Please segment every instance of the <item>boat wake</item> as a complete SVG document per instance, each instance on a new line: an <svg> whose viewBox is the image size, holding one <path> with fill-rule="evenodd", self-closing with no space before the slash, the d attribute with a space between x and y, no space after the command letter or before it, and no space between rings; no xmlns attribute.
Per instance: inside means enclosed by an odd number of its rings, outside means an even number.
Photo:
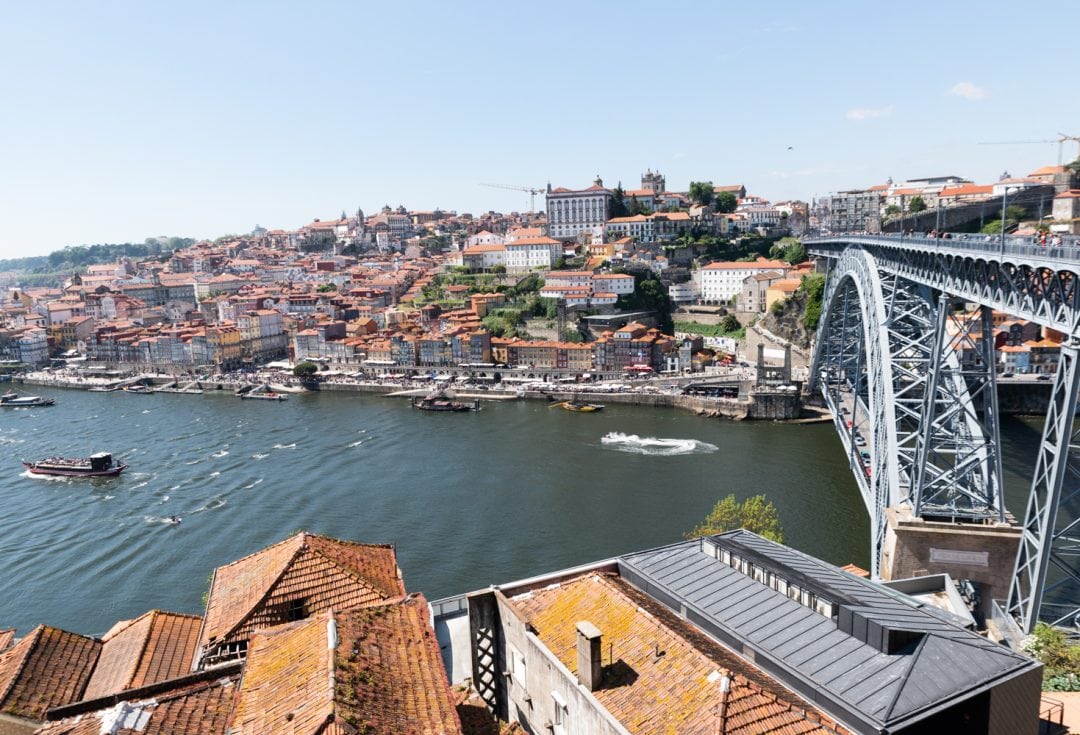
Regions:
<svg viewBox="0 0 1080 735"><path fill-rule="evenodd" d="M32 479L53 482L67 483L71 482L72 478L64 476L44 475L31 473L29 470L26 470L18 476Z"/></svg>
<svg viewBox="0 0 1080 735"><path fill-rule="evenodd" d="M254 481L248 484L244 485L242 489L251 489L263 482L263 478L259 477Z"/></svg>
<svg viewBox="0 0 1080 735"><path fill-rule="evenodd" d="M221 508L227 504L227 500L220 497L216 497L209 501L205 504L195 509L192 513L198 513Z"/></svg>
<svg viewBox="0 0 1080 735"><path fill-rule="evenodd" d="M601 442L605 448L630 453L663 456L694 454L705 454L717 451L718 446L693 439L684 439L643 437L633 434L625 434L621 432L610 432L602 437Z"/></svg>
<svg viewBox="0 0 1080 735"><path fill-rule="evenodd" d="M346 445L349 447L355 447L361 445L363 442L363 440L358 440Z"/></svg>
<svg viewBox="0 0 1080 735"><path fill-rule="evenodd" d="M159 516L144 516L144 520L147 524L168 525L178 525L180 521L178 516L167 516L163 517Z"/></svg>
<svg viewBox="0 0 1080 735"><path fill-rule="evenodd" d="M216 458L221 458L227 456L230 451L223 449L210 455L211 457Z"/></svg>
<svg viewBox="0 0 1080 735"><path fill-rule="evenodd" d="M275 449L287 449L296 448L297 444L294 442L287 444L276 444L272 447Z"/></svg>
<svg viewBox="0 0 1080 735"><path fill-rule="evenodd" d="M256 453L252 455L252 458L258 460L264 459L269 456L267 453Z"/></svg>

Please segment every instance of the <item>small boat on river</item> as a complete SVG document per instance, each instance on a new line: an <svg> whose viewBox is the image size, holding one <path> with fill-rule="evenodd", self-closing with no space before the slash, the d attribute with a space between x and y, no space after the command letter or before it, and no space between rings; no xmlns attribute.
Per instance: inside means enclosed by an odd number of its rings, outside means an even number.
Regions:
<svg viewBox="0 0 1080 735"><path fill-rule="evenodd" d="M258 392L252 391L240 394L240 399L254 399L278 401L283 401L287 400L287 396L283 394L269 391L264 391Z"/></svg>
<svg viewBox="0 0 1080 735"><path fill-rule="evenodd" d="M110 453L100 452L85 458L48 457L34 462L25 461L21 462L31 474L73 477L105 477L119 475L128 465L114 459Z"/></svg>
<svg viewBox="0 0 1080 735"><path fill-rule="evenodd" d="M0 407L14 408L23 407L50 406L55 404L55 400L51 398L45 398L38 396L22 396L10 391L0 396Z"/></svg>
<svg viewBox="0 0 1080 735"><path fill-rule="evenodd" d="M569 411L578 412L596 412L602 410L605 406L601 404L586 403L570 400L572 401L565 401L554 404L552 407L557 406Z"/></svg>
<svg viewBox="0 0 1080 735"><path fill-rule="evenodd" d="M415 397L412 401L412 407L419 410L443 412L459 412L479 410L479 400L474 400L470 402L464 402L451 399L445 392L438 390L424 397Z"/></svg>

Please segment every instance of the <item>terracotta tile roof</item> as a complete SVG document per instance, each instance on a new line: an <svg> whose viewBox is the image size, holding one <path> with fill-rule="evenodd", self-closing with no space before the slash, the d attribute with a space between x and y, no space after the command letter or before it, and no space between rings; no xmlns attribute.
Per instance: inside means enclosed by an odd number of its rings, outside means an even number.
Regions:
<svg viewBox="0 0 1080 735"><path fill-rule="evenodd" d="M199 642L201 651L205 654L211 646L231 641L244 640L253 629L286 622L294 611L287 609L293 601L300 601L305 615L313 615L332 607L347 607L404 594L404 586L398 571L394 549L392 545L370 545L338 540L302 532L261 551L215 570Z"/></svg>
<svg viewBox="0 0 1080 735"><path fill-rule="evenodd" d="M543 643L572 673L577 669L576 622L589 621L601 631L605 668L603 686L592 694L630 733L679 733L683 735L711 735L719 730L718 709L723 697L718 681L726 673L731 676L731 688L726 700L726 733L749 735L764 733L829 733L846 732L799 697L639 593L614 576L591 574L511 598L513 603Z"/></svg>
<svg viewBox="0 0 1080 735"><path fill-rule="evenodd" d="M562 245L560 241L544 236L537 237L525 237L506 243L506 248L531 245Z"/></svg>
<svg viewBox="0 0 1080 735"><path fill-rule="evenodd" d="M870 572L852 563L850 563L839 568L842 570L861 578L870 578Z"/></svg>
<svg viewBox="0 0 1080 735"><path fill-rule="evenodd" d="M461 729L434 632L430 626L428 604L422 595L414 595L399 603L359 608L338 615L338 644L336 657L337 702L345 720L367 722L369 734L386 733L460 733Z"/></svg>
<svg viewBox="0 0 1080 735"><path fill-rule="evenodd" d="M209 672L198 680L192 681L188 678L178 681L175 687L154 691L152 696L134 690L132 698L124 701L118 706L73 716L47 723L36 731L34 735L99 735L104 732L120 735L203 735L226 733L237 697L239 674L227 676ZM116 730L118 714L129 718ZM141 717L146 717L141 726L130 726Z"/></svg>
<svg viewBox="0 0 1080 735"><path fill-rule="evenodd" d="M283 732L315 734L328 722L345 722L341 732L363 732L367 735L409 733L451 735L462 731L430 622L428 607L422 595L362 606L337 614L329 613L302 622L257 633L253 636L232 728L233 735L270 735ZM338 641L332 657L329 652L332 623Z"/></svg>
<svg viewBox="0 0 1080 735"><path fill-rule="evenodd" d="M9 629L0 629L0 653L11 646L14 641L15 631L14 627Z"/></svg>
<svg viewBox="0 0 1080 735"><path fill-rule="evenodd" d="M91 699L175 678L190 673L197 647L201 617L153 610L133 620L120 622L104 636L101 654L82 698Z"/></svg>
<svg viewBox="0 0 1080 735"><path fill-rule="evenodd" d="M769 286L769 290L775 290L787 293L792 293L798 290L801 285L801 280L797 279L784 279L776 282Z"/></svg>
<svg viewBox="0 0 1080 735"><path fill-rule="evenodd" d="M46 626L40 625L15 645L0 655L0 713L42 720L47 709L79 700L100 652L101 643L88 637Z"/></svg>
<svg viewBox="0 0 1080 735"><path fill-rule="evenodd" d="M703 270L722 270L763 269L786 271L792 267L787 263L782 261L772 261L759 257L756 261L748 262L715 262L703 267Z"/></svg>
<svg viewBox="0 0 1080 735"><path fill-rule="evenodd" d="M981 195L990 195L993 193L994 185L987 185L966 184L956 187L943 189L938 196L944 198L952 196Z"/></svg>
<svg viewBox="0 0 1080 735"><path fill-rule="evenodd" d="M333 616L328 612L304 621L259 632L252 636L240 691L232 724L232 732L236 735L270 735L278 732L315 733L334 716L334 705L331 696L333 683L328 642L328 625Z"/></svg>

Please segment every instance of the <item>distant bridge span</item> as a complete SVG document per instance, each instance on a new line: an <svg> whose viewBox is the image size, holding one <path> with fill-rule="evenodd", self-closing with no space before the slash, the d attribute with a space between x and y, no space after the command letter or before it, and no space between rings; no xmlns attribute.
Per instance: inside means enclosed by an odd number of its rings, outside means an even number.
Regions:
<svg viewBox="0 0 1080 735"><path fill-rule="evenodd" d="M946 520L969 528L1005 523L994 345L992 311L996 309L1059 331L1065 335L1014 567L1009 582L1005 610L1028 632L1038 620L1071 625L1080 617L1080 465L1073 425L1080 380L1080 247L1074 242L1052 249L1014 238L931 239L886 235L837 235L804 240L807 249L828 263L828 279L809 385L820 390L832 414L871 519L872 573L880 577L887 530L886 509L902 507L924 520ZM980 306L974 313L959 309L965 301Z"/></svg>

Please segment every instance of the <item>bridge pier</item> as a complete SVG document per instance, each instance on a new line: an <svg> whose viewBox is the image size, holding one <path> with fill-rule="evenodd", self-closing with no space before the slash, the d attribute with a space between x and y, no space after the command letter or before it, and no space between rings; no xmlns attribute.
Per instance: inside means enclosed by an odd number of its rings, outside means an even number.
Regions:
<svg viewBox="0 0 1080 735"><path fill-rule="evenodd" d="M989 617L992 600L1007 598L1013 574L1013 567L1022 534L1020 526L1006 522L994 522L982 524L930 521L917 517L908 505L895 505L886 509L887 524L880 568L882 577L885 581L946 572L954 579L966 579L979 583L981 592L981 611Z"/></svg>

